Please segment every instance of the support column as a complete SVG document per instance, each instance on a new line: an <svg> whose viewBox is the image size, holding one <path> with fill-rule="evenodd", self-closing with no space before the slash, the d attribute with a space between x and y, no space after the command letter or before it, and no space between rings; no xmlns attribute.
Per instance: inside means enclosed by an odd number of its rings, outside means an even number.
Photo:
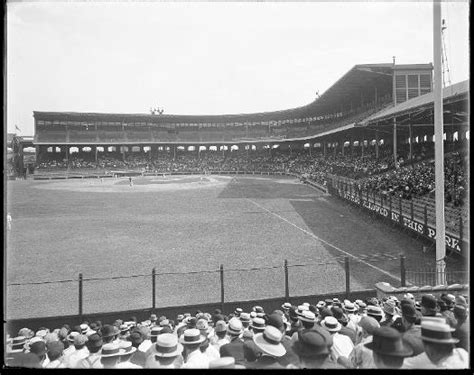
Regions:
<svg viewBox="0 0 474 375"><path fill-rule="evenodd" d="M335 142L332 143L333 147L333 153L334 157L336 157L337 147L337 143Z"/></svg>
<svg viewBox="0 0 474 375"><path fill-rule="evenodd" d="M97 146L92 146L94 147L95 157L95 162L97 165L98 157L98 153Z"/></svg>
<svg viewBox="0 0 474 375"><path fill-rule="evenodd" d="M342 148L341 146L342 150L341 149L342 152L342 156L344 156L345 152L344 153L345 146L345 142L343 139L342 144Z"/></svg>
<svg viewBox="0 0 474 375"><path fill-rule="evenodd" d="M375 132L375 142L376 140L375 147L376 159L379 159L379 134L377 130Z"/></svg>
<svg viewBox="0 0 474 375"><path fill-rule="evenodd" d="M353 155L353 141L354 143L352 136L350 138L350 152L352 158Z"/></svg>
<svg viewBox="0 0 474 375"><path fill-rule="evenodd" d="M413 146L412 129L412 125L410 121L409 128L409 160L411 161L413 158Z"/></svg>
<svg viewBox="0 0 474 375"><path fill-rule="evenodd" d="M363 138L360 142L361 150L361 157L365 156L364 155L364 140Z"/></svg>
<svg viewBox="0 0 474 375"><path fill-rule="evenodd" d="M397 168L397 130L396 119L394 116L393 121L393 153L395 168Z"/></svg>
<svg viewBox="0 0 474 375"><path fill-rule="evenodd" d="M175 145L173 145L173 160L177 159L176 158L176 150L177 146Z"/></svg>
<svg viewBox="0 0 474 375"><path fill-rule="evenodd" d="M325 140L323 144L323 153L325 159L327 155L327 141Z"/></svg>

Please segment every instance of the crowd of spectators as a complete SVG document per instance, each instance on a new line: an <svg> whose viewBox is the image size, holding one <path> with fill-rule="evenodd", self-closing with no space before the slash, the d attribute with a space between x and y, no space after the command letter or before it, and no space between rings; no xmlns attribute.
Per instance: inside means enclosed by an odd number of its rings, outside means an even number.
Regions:
<svg viewBox="0 0 474 375"><path fill-rule="evenodd" d="M112 324L104 324L100 321L83 321L80 325L71 327L67 324L52 330L42 326L35 332L28 328L22 328L15 337L7 336L6 363L10 367L52 368L199 368L300 369L318 368L381 369L467 369L469 365L469 317L466 296L442 293L439 297L429 294L422 295L418 301L408 292L400 301L394 296L351 301L336 298L320 301L315 304L304 303L296 307L286 302L277 310L268 313L260 306L254 306L249 313L239 308L227 315L218 309L211 313L199 311L181 314L174 318L152 314L147 321L138 322L135 316L126 321L119 319Z"/></svg>
<svg viewBox="0 0 474 375"><path fill-rule="evenodd" d="M427 159L434 149L432 145L419 144L413 147L413 159L409 159L407 145L400 147L400 153L395 166L390 147L380 147L378 159L373 149L357 155L328 152L325 157L321 151L311 153L307 150L292 151L288 150L270 149L255 151L229 151L224 153L219 151L191 152L161 152L151 158L149 154L109 155L100 155L96 162L88 158L75 156L67 160L54 160L39 163L38 169L64 169L77 170L81 169L98 170L133 170L142 172L169 173L192 172L196 173L217 172L273 172L294 173L300 175L303 180L308 179L323 185L327 185L328 175L336 175L359 181L356 187L376 191L383 195L392 195L406 199L423 196L434 191L434 159ZM463 206L466 197L468 185L466 173L467 164L466 155L462 155L458 152L449 152L445 158L445 192L446 200L456 206Z"/></svg>
<svg viewBox="0 0 474 375"><path fill-rule="evenodd" d="M359 184L359 188L378 192L384 195L392 195L406 199L423 196L434 192L435 186L435 164L433 160L419 162L415 164L394 169L386 173L370 177ZM452 202L454 206L459 206L463 205L467 193L466 162L465 157L456 152L445 155L444 163L445 181L445 197L447 202Z"/></svg>

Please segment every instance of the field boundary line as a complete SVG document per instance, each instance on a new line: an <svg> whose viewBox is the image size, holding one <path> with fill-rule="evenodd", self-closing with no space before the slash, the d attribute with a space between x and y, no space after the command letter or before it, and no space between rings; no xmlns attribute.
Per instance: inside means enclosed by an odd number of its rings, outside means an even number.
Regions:
<svg viewBox="0 0 474 375"><path fill-rule="evenodd" d="M351 257L359 262L364 264L398 281L402 280L398 277L391 274L391 273L371 264L361 259L354 255L349 253L326 241L322 239L310 232L302 228L285 218L269 210L263 206L249 198L244 198L259 207L270 214L293 226L304 233L321 242L350 257Z"/></svg>

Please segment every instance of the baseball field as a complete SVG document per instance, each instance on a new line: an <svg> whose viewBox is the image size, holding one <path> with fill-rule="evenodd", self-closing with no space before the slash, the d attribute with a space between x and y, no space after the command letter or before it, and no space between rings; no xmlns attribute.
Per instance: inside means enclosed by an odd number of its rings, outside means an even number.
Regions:
<svg viewBox="0 0 474 375"><path fill-rule="evenodd" d="M213 176L136 177L131 185L128 178L36 181L9 181L7 187L7 208L13 218L11 230L7 231L5 259L6 283L6 319L41 317L78 313L78 275L83 274L83 310L85 314L151 307L151 272L155 268L157 307L220 301L220 264L224 269L225 300L229 301L285 296L283 263L286 258L289 266L290 296L337 292L345 291L344 257L349 256L351 271L350 285L352 290L373 288L376 282L384 281L400 285L399 254L405 254L407 265L434 266L434 252L423 253L421 242L337 199L303 184L291 177L235 176ZM448 266L460 269L465 268L461 259L449 257Z"/></svg>

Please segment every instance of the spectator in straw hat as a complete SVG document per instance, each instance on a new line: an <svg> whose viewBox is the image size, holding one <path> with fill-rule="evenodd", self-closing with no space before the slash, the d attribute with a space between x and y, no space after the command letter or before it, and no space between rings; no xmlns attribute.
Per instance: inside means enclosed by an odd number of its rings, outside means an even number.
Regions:
<svg viewBox="0 0 474 375"><path fill-rule="evenodd" d="M213 360L209 364L209 368L212 369L228 369L245 368L244 366L235 364L235 359L232 357L224 357Z"/></svg>
<svg viewBox="0 0 474 375"><path fill-rule="evenodd" d="M254 336L256 333L261 333L264 331L265 327L265 321L264 319L259 317L256 317L251 320L249 328L253 332Z"/></svg>
<svg viewBox="0 0 474 375"><path fill-rule="evenodd" d="M112 343L107 343L102 346L100 354L101 358L101 363L103 367L107 369L116 367L120 360L121 350L118 344L111 342Z"/></svg>
<svg viewBox="0 0 474 375"><path fill-rule="evenodd" d="M65 366L63 362L62 363L62 359L64 348L64 344L60 341L52 341L47 344L47 355L49 362L43 367L46 368L65 368Z"/></svg>
<svg viewBox="0 0 474 375"><path fill-rule="evenodd" d="M71 354L67 359L65 363L66 367L71 368L77 368L78 362L85 358L89 356L89 351L86 345L88 340L86 336L82 334L80 334L74 337L74 343L75 351L71 353Z"/></svg>
<svg viewBox="0 0 474 375"><path fill-rule="evenodd" d="M412 349L403 342L401 334L393 328L385 326L383 326L374 330L372 340L371 342L364 344L368 349L372 350L374 362L377 368L382 369L398 369L402 367L405 358L410 356L413 353Z"/></svg>
<svg viewBox="0 0 474 375"><path fill-rule="evenodd" d="M266 321L267 326L272 326L278 329L282 334L282 338L281 343L284 347L286 351L285 355L278 358L278 362L284 367L287 367L289 364L298 362L298 356L294 352L292 348L292 341L290 337L286 333L286 326L284 320L286 316L276 313L278 312L274 312L267 317L267 323Z"/></svg>
<svg viewBox="0 0 474 375"><path fill-rule="evenodd" d="M394 317L396 314L396 310L395 312L396 307L395 302L390 299L385 302L384 302L382 308L383 306L384 318L380 323L381 326L391 326L394 322Z"/></svg>
<svg viewBox="0 0 474 375"><path fill-rule="evenodd" d="M10 345L8 347L7 345L6 357L6 361L7 365L16 361L17 357L19 357L20 353L24 353L25 351L24 347L27 342L27 341L26 337L22 336L18 336L14 338L13 338Z"/></svg>
<svg viewBox="0 0 474 375"><path fill-rule="evenodd" d="M459 341L452 336L453 329L446 323L444 318L435 318L423 318L421 324L421 337L423 341L425 351L414 357L406 359L403 368L410 369L467 369L469 366L469 355L467 351L462 348L456 348L455 345Z"/></svg>
<svg viewBox="0 0 474 375"><path fill-rule="evenodd" d="M69 362L69 358L76 349L75 350L74 341L75 337L79 336L80 334L81 333L74 331L72 331L68 334L67 339L69 346L64 350L63 355L63 363L68 367Z"/></svg>
<svg viewBox="0 0 474 375"><path fill-rule="evenodd" d="M143 367L131 362L131 358L136 354L137 348L133 347L131 342L129 341L122 341L119 343L120 353L120 359L119 363L115 366L115 368L120 369L138 369L143 368Z"/></svg>
<svg viewBox="0 0 474 375"><path fill-rule="evenodd" d="M130 334L130 327L129 325L124 323L119 328L120 330L119 339L123 341L126 341Z"/></svg>
<svg viewBox="0 0 474 375"><path fill-rule="evenodd" d="M200 330L201 335L202 335L207 339L201 344L200 349L202 353L206 355L211 362L213 359L219 358L219 351L212 345L210 345L210 338L213 334L213 329L209 325L207 319L199 319L197 323L196 328Z"/></svg>
<svg viewBox="0 0 474 375"><path fill-rule="evenodd" d="M370 316L377 320L380 323L382 320L384 315L382 309L378 306L373 305L369 305L367 306L366 315L369 316Z"/></svg>
<svg viewBox="0 0 474 375"><path fill-rule="evenodd" d="M209 362L209 358L205 354L200 351L200 345L204 342L206 338L201 334L199 330L195 328L191 328L184 331L183 335L180 337L179 341L184 347L184 361L183 368L208 368Z"/></svg>
<svg viewBox="0 0 474 375"><path fill-rule="evenodd" d="M348 358L354 347L352 340L347 336L343 335L339 333L342 326L340 322L338 322L336 318L332 316L328 316L321 322L321 326L327 330L332 336L333 344L331 351L333 359L337 361L340 356Z"/></svg>
<svg viewBox="0 0 474 375"><path fill-rule="evenodd" d="M183 359L181 354L183 351L183 346L179 343L176 335L169 333L165 333L158 336L157 340L154 346L155 350L153 354L148 358L146 363L145 368L168 368L173 369L181 367L183 363Z"/></svg>
<svg viewBox="0 0 474 375"><path fill-rule="evenodd" d="M237 318L231 318L228 323L227 332L230 342L227 344L221 346L219 350L220 356L223 357L231 356L231 357L235 358L235 363L243 365L245 361L244 354L244 345L243 341L241 337L243 330L242 322Z"/></svg>
<svg viewBox="0 0 474 375"><path fill-rule="evenodd" d="M320 368L325 369L343 368L341 366L332 360L330 354L333 343L331 335L324 329L321 327L317 326L313 328L315 329L299 331L298 334L298 339L292 344L292 349L298 357L298 361L294 361L287 366L288 369L316 369Z"/></svg>
<svg viewBox="0 0 474 375"><path fill-rule="evenodd" d="M267 326L263 333L254 334L253 341L260 351L259 356L255 362L247 364L249 368L264 369L278 369L285 368L278 362L278 358L283 356L286 352L285 347L281 344L282 332L275 327L271 326Z"/></svg>
<svg viewBox="0 0 474 375"><path fill-rule="evenodd" d="M359 343L355 346L350 355L349 358L354 368L376 368L373 358L372 352L367 348L366 348L365 344L372 341L372 336L375 330L381 326L374 318L367 316L362 316L359 325L361 329L361 337Z"/></svg>
<svg viewBox="0 0 474 375"><path fill-rule="evenodd" d="M242 312L239 317L242 323L244 331L248 331L251 321L250 314L243 312Z"/></svg>
<svg viewBox="0 0 474 375"><path fill-rule="evenodd" d="M423 352L424 350L423 344L421 338L421 329L420 325L416 324L417 318L416 310L412 301L410 300L401 300L401 313L402 315L401 320L403 328L402 330L403 340L412 348L413 352L413 357Z"/></svg>
<svg viewBox="0 0 474 375"><path fill-rule="evenodd" d="M311 329L315 326L316 320L316 315L312 312L308 310L307 311L303 311L303 313L299 315L298 314L298 318L301 323L301 325L299 329L295 332L293 334L291 337L291 343L294 343L298 338L298 333L305 330Z"/></svg>
<svg viewBox="0 0 474 375"><path fill-rule="evenodd" d="M77 368L87 369L90 368L101 368L103 367L100 360L101 356L100 355L100 351L102 347L103 343L101 336L96 333L89 336L86 345L89 351L89 355L77 363Z"/></svg>
<svg viewBox="0 0 474 375"><path fill-rule="evenodd" d="M214 336L212 336L210 340L212 345L219 351L220 347L224 345L229 343L230 341L227 337L227 325L224 320L220 320L215 323L214 332Z"/></svg>
<svg viewBox="0 0 474 375"><path fill-rule="evenodd" d="M458 339L459 341L456 346L464 349L469 352L469 320L467 310L465 306L461 305L454 305L454 315L456 319L457 323L455 330L452 334L454 338Z"/></svg>

